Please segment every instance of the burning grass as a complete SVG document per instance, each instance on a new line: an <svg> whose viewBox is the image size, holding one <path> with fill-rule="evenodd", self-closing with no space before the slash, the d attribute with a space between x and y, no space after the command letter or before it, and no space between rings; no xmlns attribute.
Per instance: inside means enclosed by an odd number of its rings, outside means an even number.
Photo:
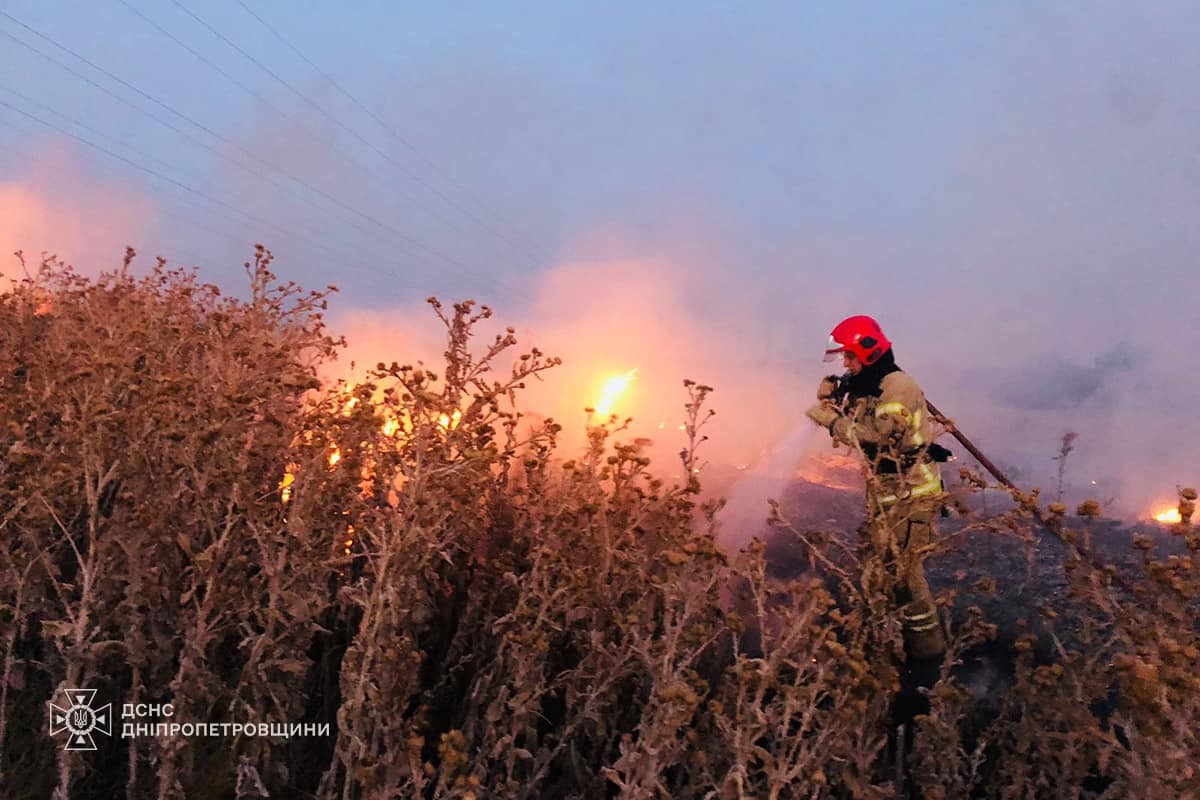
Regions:
<svg viewBox="0 0 1200 800"><path fill-rule="evenodd" d="M857 576L880 566L852 540L792 525L789 532L810 563L800 574L771 571L761 542L733 556L716 545L716 503L701 501L701 455L710 388L687 381L679 482L659 477L639 441L624 442L615 422L592 425L582 449L564 446L554 420L531 423L518 408L524 383L557 365L537 349L517 356L514 330L480 343L474 331L492 312L473 304L431 305L448 339L444 365L381 363L357 386L321 387L315 372L342 345L321 322L328 296L277 283L262 249L249 267L250 298L241 302L162 264L141 280L124 269L89 282L53 261L0 297L0 529L0 781L14 797L256 797L384 798L581 797L899 797L918 786L925 797L1186 797L1200 786L1200 696L1196 606L1200 591L1200 539L1189 523L1194 496L1181 493L1171 555L1157 558L1158 540L1136 539L1122 589L1092 557L1095 508L1044 510L1060 551L1033 551L1035 493L999 517L968 519L939 543L939 557L969 557L984 573L971 590L984 596L1023 576L995 573L973 552L972 531L1012 544L994 563L1031 564L1059 575L1063 596L1020 621L1029 635L1009 636L949 587L940 599L954 626L953 646L900 771L890 705L901 676L899 630L879 596L864 594ZM100 737L98 753L66 752L48 735L44 709L58 689L91 687L114 705L171 703L175 722L329 722L329 738ZM1003 679L981 684L958 665L983 653Z"/></svg>

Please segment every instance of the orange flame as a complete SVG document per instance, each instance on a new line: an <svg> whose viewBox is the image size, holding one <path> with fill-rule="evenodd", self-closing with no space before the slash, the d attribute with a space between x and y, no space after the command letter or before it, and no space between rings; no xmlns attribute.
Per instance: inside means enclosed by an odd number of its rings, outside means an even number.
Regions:
<svg viewBox="0 0 1200 800"><path fill-rule="evenodd" d="M1160 510L1153 515L1156 522L1171 524L1182 522L1182 518L1178 507L1171 507Z"/></svg>
<svg viewBox="0 0 1200 800"><path fill-rule="evenodd" d="M638 370L635 368L624 374L613 376L607 379L602 389L600 398L594 407L595 413L603 417L608 417L612 412L613 407L617 400L627 389L629 385L635 378Z"/></svg>
<svg viewBox="0 0 1200 800"><path fill-rule="evenodd" d="M277 485L280 490L281 503L288 504L292 495L292 488L299 465L295 463L288 463L282 478ZM381 433L386 437L393 438L400 434L408 432L411 428L407 420L388 416L380 424ZM330 468L336 467L343 458L340 447L333 443L327 457L327 463ZM300 447L302 443L311 443L314 431L308 430L302 434L297 433L292 442L292 448ZM461 417L461 412L455 411L452 418L442 414L440 422L443 428L454 427ZM342 411L343 415L349 415L358 402L358 398L351 398L344 405ZM365 486L370 484L371 468L369 463L363 465L362 474ZM364 493L370 495L369 490L364 487Z"/></svg>
<svg viewBox="0 0 1200 800"><path fill-rule="evenodd" d="M293 463L288 465L284 475L278 485L281 490L281 502L285 504L290 501L291 491L291 486L294 482L295 478L295 470L297 465Z"/></svg>
<svg viewBox="0 0 1200 800"><path fill-rule="evenodd" d="M461 419L461 412L456 409L451 415L443 414L439 416L438 424L443 430L447 430L455 428Z"/></svg>

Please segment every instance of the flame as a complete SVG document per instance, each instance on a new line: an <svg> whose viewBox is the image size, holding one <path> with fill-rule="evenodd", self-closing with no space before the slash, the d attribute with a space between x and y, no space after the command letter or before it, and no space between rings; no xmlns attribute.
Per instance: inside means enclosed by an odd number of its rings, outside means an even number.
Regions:
<svg viewBox="0 0 1200 800"><path fill-rule="evenodd" d="M595 413L603 417L609 416L616 401L627 389L629 385L635 378L638 370L634 368L623 375L616 375L607 379L602 389L600 398L594 407Z"/></svg>
<svg viewBox="0 0 1200 800"><path fill-rule="evenodd" d="M281 489L281 502L285 504L290 501L291 491L291 486L294 482L297 465L291 462L288 466L283 477L277 487Z"/></svg>
<svg viewBox="0 0 1200 800"><path fill-rule="evenodd" d="M1178 507L1169 507L1161 510L1154 514L1154 519L1158 522L1172 524L1181 522L1182 518Z"/></svg>
<svg viewBox="0 0 1200 800"><path fill-rule="evenodd" d="M360 400L354 395L357 385L353 383L346 383L337 387L337 394L341 397L345 398L341 405L341 415L347 417L351 416L355 407L359 404Z"/></svg>
<svg viewBox="0 0 1200 800"><path fill-rule="evenodd" d="M282 478L277 485L280 490L281 503L286 504L291 500L292 490L299 464L289 462ZM389 416L381 422L380 429L384 437L392 438L411 429L407 421ZM361 472L363 480L362 485L363 496L370 496L372 471L370 463L364 463ZM331 444L327 458L327 462L330 468L336 467L343 458L340 448L337 444ZM313 431L307 430L302 433L297 433L293 439L291 447L298 448L304 443L312 443ZM443 427L452 427L457 424L461 416L460 411L455 411L453 417L443 415L440 422ZM359 401L352 397L343 407L343 414L348 415Z"/></svg>
<svg viewBox="0 0 1200 800"><path fill-rule="evenodd" d="M376 413L380 432L384 437L395 439L411 434L413 427L411 419L403 414L395 416L385 409ZM365 451L359 451L359 458L363 461L360 473L362 480L359 484L362 498L370 498L373 494L374 484L373 459L364 455ZM290 503L296 475L300 468L299 464L289 462L283 476L277 485L280 491L281 504ZM455 429L462 419L462 410L455 409L452 414L440 414L437 423L442 430ZM337 467L344 458L338 442L331 442L328 449L327 462L330 469ZM361 403L359 397L348 397L343 401L339 400L341 416L351 416ZM291 447L296 448L313 442L315 434L311 429L294 434ZM352 385L338 390L343 396L347 396L355 389ZM389 503L395 507L395 503L389 498ZM351 525L348 535L354 533ZM368 442L360 442L364 448ZM346 541L348 547L352 542Z"/></svg>
<svg viewBox="0 0 1200 800"><path fill-rule="evenodd" d="M809 483L840 490L862 490L862 470L861 463L857 457L831 452L807 455L795 468L795 476Z"/></svg>

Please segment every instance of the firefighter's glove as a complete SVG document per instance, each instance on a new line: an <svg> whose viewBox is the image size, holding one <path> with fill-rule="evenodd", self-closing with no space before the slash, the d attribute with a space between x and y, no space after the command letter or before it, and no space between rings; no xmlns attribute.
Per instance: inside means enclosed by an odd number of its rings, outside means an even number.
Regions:
<svg viewBox="0 0 1200 800"><path fill-rule="evenodd" d="M841 415L837 409L830 403L825 402L810 407L806 412L806 416L822 427L831 430L833 424L838 420Z"/></svg>
<svg viewBox="0 0 1200 800"><path fill-rule="evenodd" d="M823 378L820 383L817 392L817 399L823 401L832 398L839 386L839 377L830 375Z"/></svg>

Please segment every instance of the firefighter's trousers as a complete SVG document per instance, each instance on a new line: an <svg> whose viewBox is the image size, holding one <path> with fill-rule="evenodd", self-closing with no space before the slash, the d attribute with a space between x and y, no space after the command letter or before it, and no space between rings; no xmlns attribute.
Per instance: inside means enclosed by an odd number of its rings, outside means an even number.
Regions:
<svg viewBox="0 0 1200 800"><path fill-rule="evenodd" d="M932 498L904 499L882 509L869 496L870 514L867 530L872 548L893 580L892 599L903 624L906 654L911 659L928 659L940 656L945 651L945 640L932 593L924 572L925 550L933 538L937 504Z"/></svg>

